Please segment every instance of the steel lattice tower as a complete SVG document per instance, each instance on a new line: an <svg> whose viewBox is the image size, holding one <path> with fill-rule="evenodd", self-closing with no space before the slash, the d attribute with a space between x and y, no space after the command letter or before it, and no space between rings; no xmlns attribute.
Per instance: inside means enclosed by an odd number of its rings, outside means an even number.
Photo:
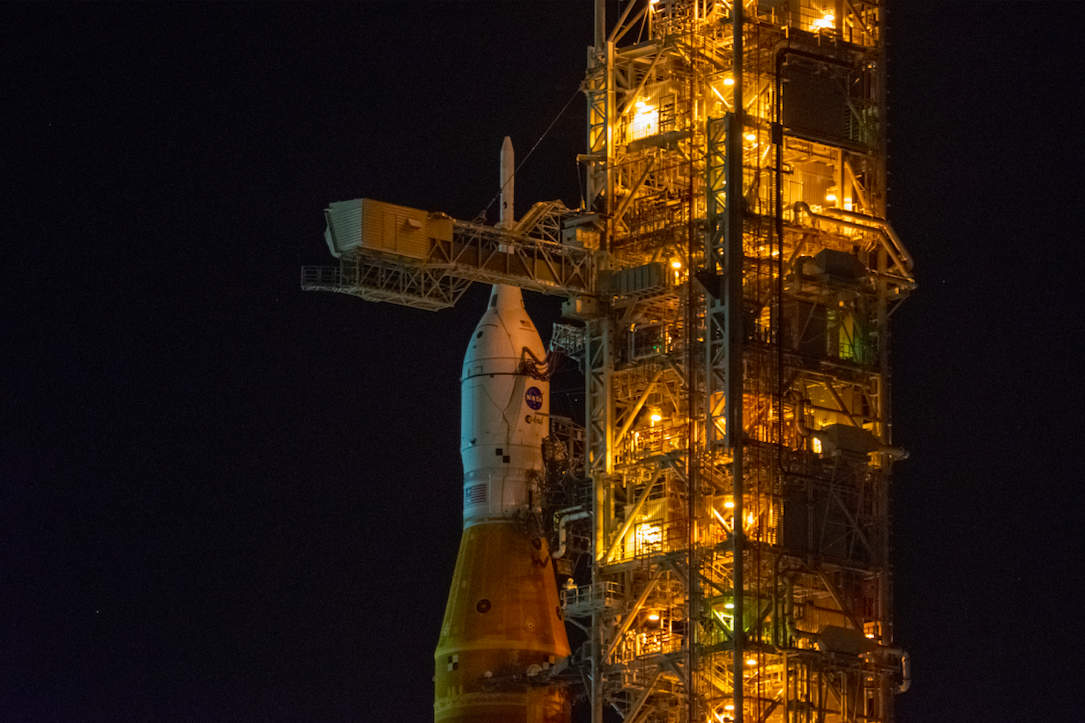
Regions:
<svg viewBox="0 0 1085 723"><path fill-rule="evenodd" d="M901 452L891 446L888 383L888 320L892 308L913 287L910 258L885 220L884 9L877 3L800 1L730 5L722 2L660 2L629 10L608 36L600 26L588 76L588 187L615 296L602 316L585 316L588 468L594 484L594 576L578 605L592 614L593 721L612 703L628 720L890 720L904 654L892 645L888 504L890 464Z"/></svg>

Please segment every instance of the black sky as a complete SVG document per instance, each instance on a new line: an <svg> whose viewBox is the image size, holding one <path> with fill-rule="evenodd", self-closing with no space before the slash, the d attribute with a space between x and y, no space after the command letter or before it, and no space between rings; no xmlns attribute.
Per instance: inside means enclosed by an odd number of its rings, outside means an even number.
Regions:
<svg viewBox="0 0 1085 723"><path fill-rule="evenodd" d="M41 4L0 6L0 210L3 310L0 464L0 722L432 720L432 657L460 533L459 364L486 292L474 289L454 311L433 314L298 290L300 265L331 262L324 245L322 209L332 200L372 197L473 219L495 195L500 141L510 134L521 160L577 90L592 32L589 2L364 4ZM913 457L898 467L895 494L897 640L912 652L916 683L897 703L900 721L1078 721L1082 680L1083 518L1081 319L1083 257L1079 38L1085 15L1080 3L898 2L890 4L891 219L916 259L920 290L894 315L894 435ZM517 175L518 211L543 198L580 204L575 154L583 150L584 101L578 96ZM557 317L557 301L529 295L529 308L543 333ZM579 406L572 391L554 403Z"/></svg>

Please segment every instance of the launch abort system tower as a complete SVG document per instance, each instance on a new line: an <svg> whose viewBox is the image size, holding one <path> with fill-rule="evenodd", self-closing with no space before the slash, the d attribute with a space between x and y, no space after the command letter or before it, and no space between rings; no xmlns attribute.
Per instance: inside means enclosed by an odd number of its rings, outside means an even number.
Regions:
<svg viewBox="0 0 1085 723"><path fill-rule="evenodd" d="M580 360L586 396L579 482L548 490L540 475L541 527L550 532L553 555L583 562L561 596L564 615L586 631L585 643L554 671L581 669L593 723L616 711L624 721L891 722L894 695L910 685L908 657L893 641L889 495L891 465L904 454L891 440L888 319L914 286L911 258L886 218L886 154L884 0L764 0L744 4L696 0L631 2L613 27L597 2L595 38L583 87L588 107L584 208L572 211L559 202L539 203L509 228L494 228L368 200L331 204L327 240L340 266L303 269L302 286L428 309L450 307L474 280L565 296L563 311L570 324L556 327L550 346ZM576 443L551 424L550 449L565 443L562 459L576 458Z"/></svg>

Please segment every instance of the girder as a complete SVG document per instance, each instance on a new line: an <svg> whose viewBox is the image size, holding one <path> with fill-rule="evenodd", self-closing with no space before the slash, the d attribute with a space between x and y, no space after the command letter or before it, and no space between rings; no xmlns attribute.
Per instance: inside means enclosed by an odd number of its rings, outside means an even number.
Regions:
<svg viewBox="0 0 1085 723"><path fill-rule="evenodd" d="M362 232L362 241L341 255L339 267L309 266L302 268L302 289L350 294L369 301L386 302L432 311L453 307L472 282L509 284L540 293L564 296L596 294L598 255L593 249L557 242L561 235L561 219L571 214L559 202L537 205L515 230L509 231L470 222L453 221L447 238L436 232L413 245L411 255L390 250L388 243L375 243Z"/></svg>

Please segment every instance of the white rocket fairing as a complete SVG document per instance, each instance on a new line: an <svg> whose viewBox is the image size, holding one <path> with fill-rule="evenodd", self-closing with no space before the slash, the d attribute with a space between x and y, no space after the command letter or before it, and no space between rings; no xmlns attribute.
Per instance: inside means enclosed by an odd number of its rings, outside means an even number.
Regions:
<svg viewBox="0 0 1085 723"><path fill-rule="evenodd" d="M550 683L545 672L570 653L557 593L553 566L545 538L529 532L533 512L532 483L542 471L542 443L549 430L549 383L531 375L535 365L545 358L542 342L524 307L520 288L495 284L486 311L474 331L465 356L461 381L461 453L464 469L464 530L435 660L435 722L440 723L569 723L569 704L561 689ZM506 138L502 153L502 228L512 228L512 143Z"/></svg>
<svg viewBox="0 0 1085 723"><path fill-rule="evenodd" d="M540 337L524 308L520 289L510 286L494 285L486 311L476 328L465 356L461 384L461 456L464 468L464 527L490 520L507 520L524 516L530 512L530 476L542 469L542 440L548 434L549 382L532 378L525 370L537 360L542 361L545 354Z"/></svg>

